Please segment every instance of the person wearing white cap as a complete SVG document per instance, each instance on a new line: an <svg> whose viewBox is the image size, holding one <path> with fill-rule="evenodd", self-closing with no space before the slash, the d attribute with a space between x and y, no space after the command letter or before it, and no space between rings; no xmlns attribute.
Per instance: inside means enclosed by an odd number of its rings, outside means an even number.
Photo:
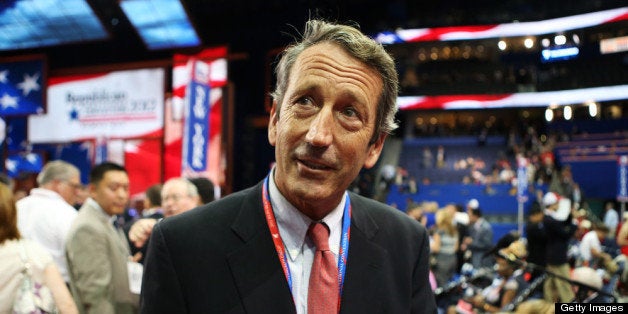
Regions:
<svg viewBox="0 0 628 314"><path fill-rule="evenodd" d="M567 252L568 248L568 243L578 227L572 223L570 215L564 219L557 219L557 212L559 205L559 196L553 192L547 192L543 198L543 205L545 209L545 215L543 219L543 223L546 229L547 238L546 251L546 256L547 270L551 272L568 278L570 269L568 262ZM551 276L544 282L544 300L551 302L569 302L574 299L574 294L570 287L569 283L561 279Z"/></svg>
<svg viewBox="0 0 628 314"><path fill-rule="evenodd" d="M469 200L467 203L467 209L475 209L479 208L479 202L476 198Z"/></svg>

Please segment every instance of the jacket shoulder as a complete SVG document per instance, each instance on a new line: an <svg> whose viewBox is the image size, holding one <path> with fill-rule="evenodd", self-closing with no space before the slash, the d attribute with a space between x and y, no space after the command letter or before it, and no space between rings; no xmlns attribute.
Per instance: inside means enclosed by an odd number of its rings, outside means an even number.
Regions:
<svg viewBox="0 0 628 314"><path fill-rule="evenodd" d="M190 228L206 228L208 224L224 227L229 227L232 223L240 215L255 212L256 208L261 208L261 186L257 185L252 187L229 195L225 197L195 208L191 210L175 216L165 218L159 223L161 230L177 230L181 229L184 232L189 232Z"/></svg>

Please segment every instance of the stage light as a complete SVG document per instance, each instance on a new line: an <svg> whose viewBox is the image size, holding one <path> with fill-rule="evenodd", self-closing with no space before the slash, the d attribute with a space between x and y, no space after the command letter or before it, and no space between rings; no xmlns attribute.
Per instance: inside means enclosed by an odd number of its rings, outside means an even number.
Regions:
<svg viewBox="0 0 628 314"><path fill-rule="evenodd" d="M596 117L598 114L598 105L594 102L589 102L588 107L589 111L589 115L592 117Z"/></svg>
<svg viewBox="0 0 628 314"><path fill-rule="evenodd" d="M498 48L503 51L507 48L507 44L504 40L500 40L498 43Z"/></svg>
<svg viewBox="0 0 628 314"><path fill-rule="evenodd" d="M524 46L529 49L533 47L534 45L534 40L531 38L526 38L524 41Z"/></svg>
<svg viewBox="0 0 628 314"><path fill-rule="evenodd" d="M545 112L545 118L547 122L551 122L553 120L554 116L553 110L551 108L547 108Z"/></svg>
<svg viewBox="0 0 628 314"><path fill-rule="evenodd" d="M564 106L563 109L563 116L565 120L571 120L572 116L572 110L571 106Z"/></svg>
<svg viewBox="0 0 628 314"><path fill-rule="evenodd" d="M554 37L554 43L557 45L562 45L566 43L566 37L563 35L558 35Z"/></svg>
<svg viewBox="0 0 628 314"><path fill-rule="evenodd" d="M543 38L541 41L542 46L546 48L550 46L550 40L547 38Z"/></svg>

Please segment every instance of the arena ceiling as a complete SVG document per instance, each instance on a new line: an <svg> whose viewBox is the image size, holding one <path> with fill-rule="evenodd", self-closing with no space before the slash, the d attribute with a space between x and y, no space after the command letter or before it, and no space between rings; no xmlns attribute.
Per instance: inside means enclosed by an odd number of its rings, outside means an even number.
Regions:
<svg viewBox="0 0 628 314"><path fill-rule="evenodd" d="M437 1L381 0L266 0L262 1L238 0L180 0L200 38L202 46L228 45L231 52L267 51L286 44L309 17L321 17L331 20L358 22L365 33L373 34L385 30L400 28L434 27L460 25L472 25L539 20L625 6L624 1L616 0L599 1L581 0L553 1L535 0L521 0L505 1L483 0L470 1L462 0ZM48 57L51 69L140 61L169 58L174 49L149 50L123 12L118 0L86 0L106 31L108 36L104 39L50 46L0 51L0 57L34 53L45 53ZM3 1L0 12L18 1ZM184 48L176 51L194 50L194 48Z"/></svg>

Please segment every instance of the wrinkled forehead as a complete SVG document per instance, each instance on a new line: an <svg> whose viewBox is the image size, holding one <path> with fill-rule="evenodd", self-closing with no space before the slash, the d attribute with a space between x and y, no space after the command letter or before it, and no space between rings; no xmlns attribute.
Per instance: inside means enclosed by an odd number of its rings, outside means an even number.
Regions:
<svg viewBox="0 0 628 314"><path fill-rule="evenodd" d="M161 194L163 195L176 194L178 193L183 194L186 192L186 185L184 182L178 181L173 181L169 182L166 182L162 188Z"/></svg>
<svg viewBox="0 0 628 314"><path fill-rule="evenodd" d="M304 49L298 56L291 69L292 75L296 69L303 66L304 64L314 62L323 62L341 70L345 67L358 69L365 72L374 81L381 80L379 72L373 67L354 56L339 44L327 41L318 43Z"/></svg>
<svg viewBox="0 0 628 314"><path fill-rule="evenodd" d="M336 86L340 84L357 98L363 98L364 103L377 106L383 87L383 82L381 77L377 71L367 64L350 54L342 47L337 44L329 42L322 42L307 48L299 55L295 63L290 70L290 77L288 83L288 90L301 89L303 84L307 87L312 84L316 84L324 82L330 82Z"/></svg>

